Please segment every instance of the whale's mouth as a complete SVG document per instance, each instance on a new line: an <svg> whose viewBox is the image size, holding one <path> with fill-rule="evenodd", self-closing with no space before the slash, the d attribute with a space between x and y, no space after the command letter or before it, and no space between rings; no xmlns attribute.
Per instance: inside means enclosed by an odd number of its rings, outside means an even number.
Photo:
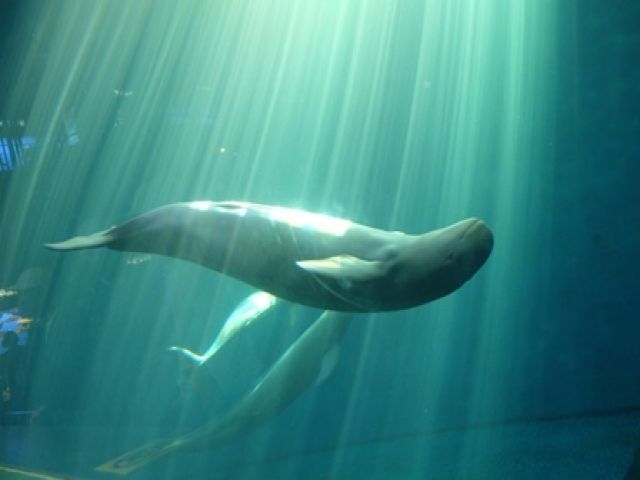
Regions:
<svg viewBox="0 0 640 480"><path fill-rule="evenodd" d="M476 260L480 267L487 260L493 248L494 242L494 236L490 229L485 222L477 218L473 218L469 220L469 224L463 234L462 239L466 241L472 241L475 247L474 249Z"/></svg>

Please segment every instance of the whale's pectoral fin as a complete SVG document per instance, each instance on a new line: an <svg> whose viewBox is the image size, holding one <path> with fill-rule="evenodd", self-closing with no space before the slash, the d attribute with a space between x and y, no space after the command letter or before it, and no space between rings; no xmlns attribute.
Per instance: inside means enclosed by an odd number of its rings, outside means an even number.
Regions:
<svg viewBox="0 0 640 480"><path fill-rule="evenodd" d="M302 268L310 272L315 274L332 278L338 281L365 281L377 278L385 274L388 268L385 262L365 260L349 255L340 255L324 259L299 261L295 263Z"/></svg>
<svg viewBox="0 0 640 480"><path fill-rule="evenodd" d="M77 236L61 242L44 244L45 247L54 250L76 250L103 247L114 240L112 232L115 229L112 228L86 236Z"/></svg>
<svg viewBox="0 0 640 480"><path fill-rule="evenodd" d="M339 362L340 354L341 349L339 345L334 345L325 355L322 360L322 362L318 376L315 383L316 386L322 384L335 370Z"/></svg>

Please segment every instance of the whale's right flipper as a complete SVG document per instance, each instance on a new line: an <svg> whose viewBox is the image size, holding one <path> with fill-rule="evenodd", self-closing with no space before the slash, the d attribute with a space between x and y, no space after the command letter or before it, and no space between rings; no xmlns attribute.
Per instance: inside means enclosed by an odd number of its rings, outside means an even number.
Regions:
<svg viewBox="0 0 640 480"><path fill-rule="evenodd" d="M114 228L110 228L87 236L77 236L61 242L44 244L45 247L54 250L60 250L64 251L96 248L104 246L108 244L114 240L114 236L113 234Z"/></svg>
<svg viewBox="0 0 640 480"><path fill-rule="evenodd" d="M340 357L341 348L337 343L326 353L323 359L320 367L320 371L316 379L315 385L321 385L335 370L338 364Z"/></svg>

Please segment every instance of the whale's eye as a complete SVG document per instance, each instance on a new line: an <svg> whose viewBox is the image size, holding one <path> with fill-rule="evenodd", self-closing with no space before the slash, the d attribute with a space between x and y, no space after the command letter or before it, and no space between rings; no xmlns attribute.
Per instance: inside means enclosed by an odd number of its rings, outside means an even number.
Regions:
<svg viewBox="0 0 640 480"><path fill-rule="evenodd" d="M399 252L397 247L392 245L384 247L380 252L380 260L387 262L392 262L398 258Z"/></svg>

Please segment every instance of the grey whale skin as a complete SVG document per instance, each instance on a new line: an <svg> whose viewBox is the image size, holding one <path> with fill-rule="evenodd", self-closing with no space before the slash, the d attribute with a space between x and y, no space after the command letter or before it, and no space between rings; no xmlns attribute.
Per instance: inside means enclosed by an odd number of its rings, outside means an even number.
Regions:
<svg viewBox="0 0 640 480"><path fill-rule="evenodd" d="M435 300L456 290L474 275L489 257L493 247L493 233L481 219L469 218L443 228L416 235L385 231L337 218L288 208L233 201L219 202L200 201L166 205L142 214L122 224L94 234L44 245L52 250L73 250L102 247L121 251L151 253L183 259L235 278L283 299L324 310L352 312L371 312L407 309Z"/></svg>

